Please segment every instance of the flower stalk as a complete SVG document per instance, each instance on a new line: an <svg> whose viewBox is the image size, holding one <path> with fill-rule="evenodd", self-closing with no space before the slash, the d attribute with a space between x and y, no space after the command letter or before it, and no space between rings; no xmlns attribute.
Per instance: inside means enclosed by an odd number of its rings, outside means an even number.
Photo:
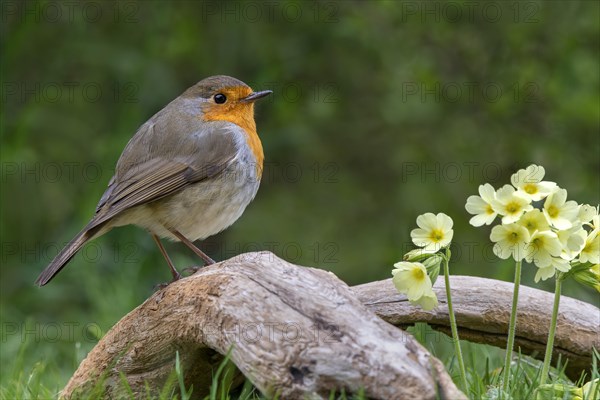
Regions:
<svg viewBox="0 0 600 400"><path fill-rule="evenodd" d="M518 300L521 275L521 268L522 262L520 261L516 261L513 296L511 314L510 318L507 344L505 361L503 375L503 391L508 393L510 376L510 369L514 344L514 340L516 329L516 323Z"/></svg>
<svg viewBox="0 0 600 400"><path fill-rule="evenodd" d="M561 292L562 281L563 277L561 273L557 273L555 283L555 292L552 315L545 354L543 366L541 375L540 384L541 385L545 384L548 376L552 356L554 339L555 335Z"/></svg>
<svg viewBox="0 0 600 400"><path fill-rule="evenodd" d="M511 185L505 185L497 190L488 183L479 186L479 196L475 195L469 196L465 205L466 211L473 216L469 222L474 226L492 225L497 217L501 218L501 223L491 228L490 239L494 244L493 253L501 259L513 258L516 263L512 305L500 396L510 396L511 363L515 334L522 260L524 260L537 268L534 281L546 280L554 276L556 280L555 293L552 316L542 372L540 393L554 385L546 385L551 362L561 291L562 280L572 276L576 281L600 291L600 206L596 207L567 199L567 190L550 181L544 181L545 171L544 167L534 164L511 175Z"/></svg>
<svg viewBox="0 0 600 400"><path fill-rule="evenodd" d="M450 321L452 336L452 340L459 367L463 389L464 391L468 390L468 385L466 375L466 371L463 358L460 344L455 316L453 309L451 297L451 292L449 276L449 261L452 254L448 246L446 249L444 260L444 269L445 287Z"/></svg>

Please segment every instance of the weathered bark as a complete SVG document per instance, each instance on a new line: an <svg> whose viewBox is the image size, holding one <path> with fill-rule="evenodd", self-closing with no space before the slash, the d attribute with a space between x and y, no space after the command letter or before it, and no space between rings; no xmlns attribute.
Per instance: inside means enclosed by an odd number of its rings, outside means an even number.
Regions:
<svg viewBox="0 0 600 400"><path fill-rule="evenodd" d="M436 398L463 399L464 395L457 389L440 361L433 357L409 335L382 320L362 305L349 288L332 274L318 269L294 266L267 252L245 254L201 270L193 276L176 282L155 294L116 324L87 356L62 392L63 397L77 397L77 393L96 384L100 375L104 375L104 397L115 398L123 394L120 382L122 374L136 397L146 396L146 383L154 390L160 390L174 365L175 351L179 352L187 386L194 384L194 397L205 395L215 367L229 350L231 359L244 375L250 379L260 391L269 396L279 394L281 399L328 398L331 391L344 389L348 394L363 389L367 397L377 399L432 399Z"/></svg>
<svg viewBox="0 0 600 400"><path fill-rule="evenodd" d="M495 280L466 276L450 276L454 310L461 339L498 346L505 347L511 308L513 284ZM582 371L591 368L593 348L600 349L600 309L590 304L578 300L563 296L560 303L559 314L555 340L553 362L558 361L558 354L562 356L563 363L568 360L566 372L573 379L578 379ZM434 287L439 300L439 307L428 312L409 304L405 296L398 294L390 279L356 286L351 288L361 302L380 317L395 326L406 327L417 322L426 322L436 329L445 332L450 332L444 280L439 278ZM519 298L515 349L520 348L524 354L532 354L543 360L551 315L554 294L525 286L521 286Z"/></svg>

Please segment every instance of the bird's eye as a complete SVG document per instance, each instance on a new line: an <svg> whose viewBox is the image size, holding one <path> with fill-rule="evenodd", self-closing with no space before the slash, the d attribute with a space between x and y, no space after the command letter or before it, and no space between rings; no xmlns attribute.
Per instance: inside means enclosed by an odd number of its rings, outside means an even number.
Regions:
<svg viewBox="0 0 600 400"><path fill-rule="evenodd" d="M215 103L220 104L222 104L226 102L227 100L226 96L223 94L219 93L214 96L214 99Z"/></svg>

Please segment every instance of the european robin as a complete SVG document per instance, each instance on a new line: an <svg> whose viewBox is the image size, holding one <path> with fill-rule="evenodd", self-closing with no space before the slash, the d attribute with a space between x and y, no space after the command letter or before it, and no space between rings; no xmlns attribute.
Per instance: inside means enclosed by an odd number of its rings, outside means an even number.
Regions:
<svg viewBox="0 0 600 400"><path fill-rule="evenodd" d="M53 260L35 281L37 285L44 286L60 271L85 243L106 233L115 227L132 224L142 227L150 233L164 257L175 280L181 278L161 243L160 237L182 242L209 264L215 262L191 242L219 233L235 222L255 196L259 187L264 159L262 144L257 134L254 116L254 101L273 93L269 90L256 92L240 80L226 76L213 76L200 81L171 102L140 127L126 146L117 163L116 170L98 204L93 218Z"/></svg>

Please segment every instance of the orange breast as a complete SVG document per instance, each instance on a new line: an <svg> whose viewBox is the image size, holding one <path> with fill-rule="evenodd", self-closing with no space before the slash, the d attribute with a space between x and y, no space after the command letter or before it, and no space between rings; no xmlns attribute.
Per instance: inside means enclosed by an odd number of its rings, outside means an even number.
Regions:
<svg viewBox="0 0 600 400"><path fill-rule="evenodd" d="M212 106L208 107L204 110L203 121L226 121L231 122L239 126L245 131L247 142L254 156L256 163L256 169L259 179L262 176L264 156L262 144L256 130L256 124L254 118L254 108L252 103L234 103L228 107L218 106Z"/></svg>

